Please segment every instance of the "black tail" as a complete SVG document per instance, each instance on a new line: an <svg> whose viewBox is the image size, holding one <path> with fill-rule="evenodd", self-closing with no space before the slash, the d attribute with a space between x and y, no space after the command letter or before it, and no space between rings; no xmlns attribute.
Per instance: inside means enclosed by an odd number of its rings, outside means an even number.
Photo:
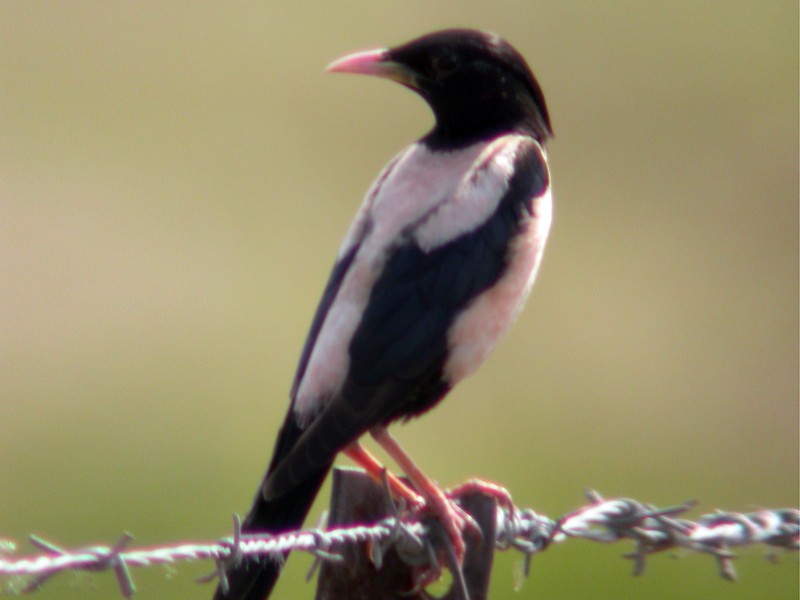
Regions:
<svg viewBox="0 0 800 600"><path fill-rule="evenodd" d="M242 529L243 533L279 533L300 528L331 466L329 463L292 490L266 501L262 494L263 483L259 488L251 508L243 523ZM226 595L218 585L213 600L264 600L268 598L280 574L285 559L288 553L281 559L266 557L255 557L242 560L239 564L229 567L226 572L229 590ZM265 480L292 448L302 432L290 413L280 433L271 463L265 476Z"/></svg>

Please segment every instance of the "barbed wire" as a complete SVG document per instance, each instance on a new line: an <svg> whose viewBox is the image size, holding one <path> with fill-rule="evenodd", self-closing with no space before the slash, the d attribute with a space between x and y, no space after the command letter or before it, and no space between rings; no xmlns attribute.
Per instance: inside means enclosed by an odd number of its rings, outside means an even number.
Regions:
<svg viewBox="0 0 800 600"><path fill-rule="evenodd" d="M634 560L634 575L643 574L646 556L671 549L682 548L716 557L721 577L730 580L736 579L731 548L752 545L763 545L769 548L768 558L775 558L773 549L800 550L800 509L768 509L745 513L719 511L701 516L694 521L677 517L695 505L693 501L663 509L628 498L604 498L594 491L588 491L588 504L555 520L528 509L498 508L495 545L498 550L516 549L525 555L525 575L529 573L531 557L573 537L607 543L628 539L634 542L634 550L623 556ZM30 535L30 543L40 550L39 554L17 558L10 556L17 548L12 541L0 538L0 577L10 578L5 593L22 594L37 590L53 576L66 571L114 571L123 597L131 598L136 590L130 571L131 567L147 567L184 561L213 560L216 566L215 572L199 581L209 581L220 577L222 587L226 587L225 566L246 556L279 556L288 551L306 551L321 560L340 561L344 559L336 552L347 545L369 542L373 561L379 567L386 551L391 547L409 561L418 561L420 555L431 555L427 527L418 514L393 515L372 524L347 526L327 529L317 528L274 535L247 535L242 533L240 520L235 515L233 536L210 542L191 542L144 548L128 548L134 537L126 533L112 546L92 546L67 550L36 536Z"/></svg>

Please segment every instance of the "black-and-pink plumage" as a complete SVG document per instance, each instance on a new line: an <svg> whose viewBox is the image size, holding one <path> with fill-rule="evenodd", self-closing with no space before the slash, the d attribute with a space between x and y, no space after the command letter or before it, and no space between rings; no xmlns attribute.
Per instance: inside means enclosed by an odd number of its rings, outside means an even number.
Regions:
<svg viewBox="0 0 800 600"><path fill-rule="evenodd" d="M368 193L342 245L310 329L291 391L291 403L268 469L244 524L245 532L277 532L300 527L337 454L358 441L365 432L379 430L395 420L421 414L440 401L455 384L478 368L521 310L538 270L551 222L550 177L543 143L552 134L543 94L523 59L512 47L494 35L471 30L448 30L427 35L397 48L357 53L333 63L329 71L373 74L398 81L420 94L430 104L437 121L432 131L400 153L385 167ZM259 600L268 596L281 570L277 561L247 561L228 569L229 594L217 590L216 599Z"/></svg>

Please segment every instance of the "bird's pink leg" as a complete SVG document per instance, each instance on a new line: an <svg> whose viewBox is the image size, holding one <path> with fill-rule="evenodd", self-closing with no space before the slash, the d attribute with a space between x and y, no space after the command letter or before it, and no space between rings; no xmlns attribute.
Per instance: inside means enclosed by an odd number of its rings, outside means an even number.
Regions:
<svg viewBox="0 0 800 600"><path fill-rule="evenodd" d="M342 452L357 464L363 468L369 475L381 483L384 473L392 495L403 498L408 502L408 506L413 509L423 506L425 504L425 500L405 483L392 473L383 465L365 448L360 443L356 441L344 449Z"/></svg>
<svg viewBox="0 0 800 600"><path fill-rule="evenodd" d="M452 501L447 496L441 489L420 470L411 458L388 432L385 427L375 427L370 430L371 435L376 441L392 458L411 481L415 488L424 498L426 510L436 517L444 528L452 545L458 563L462 564L466 549L463 534L465 528L476 530L480 535L480 529L472 518Z"/></svg>

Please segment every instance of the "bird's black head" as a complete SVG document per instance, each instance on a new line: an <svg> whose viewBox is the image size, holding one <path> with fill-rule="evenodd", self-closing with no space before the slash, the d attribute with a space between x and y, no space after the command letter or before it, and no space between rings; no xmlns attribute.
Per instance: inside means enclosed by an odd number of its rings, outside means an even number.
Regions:
<svg viewBox="0 0 800 600"><path fill-rule="evenodd" d="M429 144L441 147L457 145L511 131L525 132L542 142L552 135L548 114L542 91L522 56L511 46L496 35L470 29L455 29L431 33L395 48L363 52L347 56L331 65L328 70L379 75L397 81L419 93L429 104L436 118L436 126L425 139Z"/></svg>

